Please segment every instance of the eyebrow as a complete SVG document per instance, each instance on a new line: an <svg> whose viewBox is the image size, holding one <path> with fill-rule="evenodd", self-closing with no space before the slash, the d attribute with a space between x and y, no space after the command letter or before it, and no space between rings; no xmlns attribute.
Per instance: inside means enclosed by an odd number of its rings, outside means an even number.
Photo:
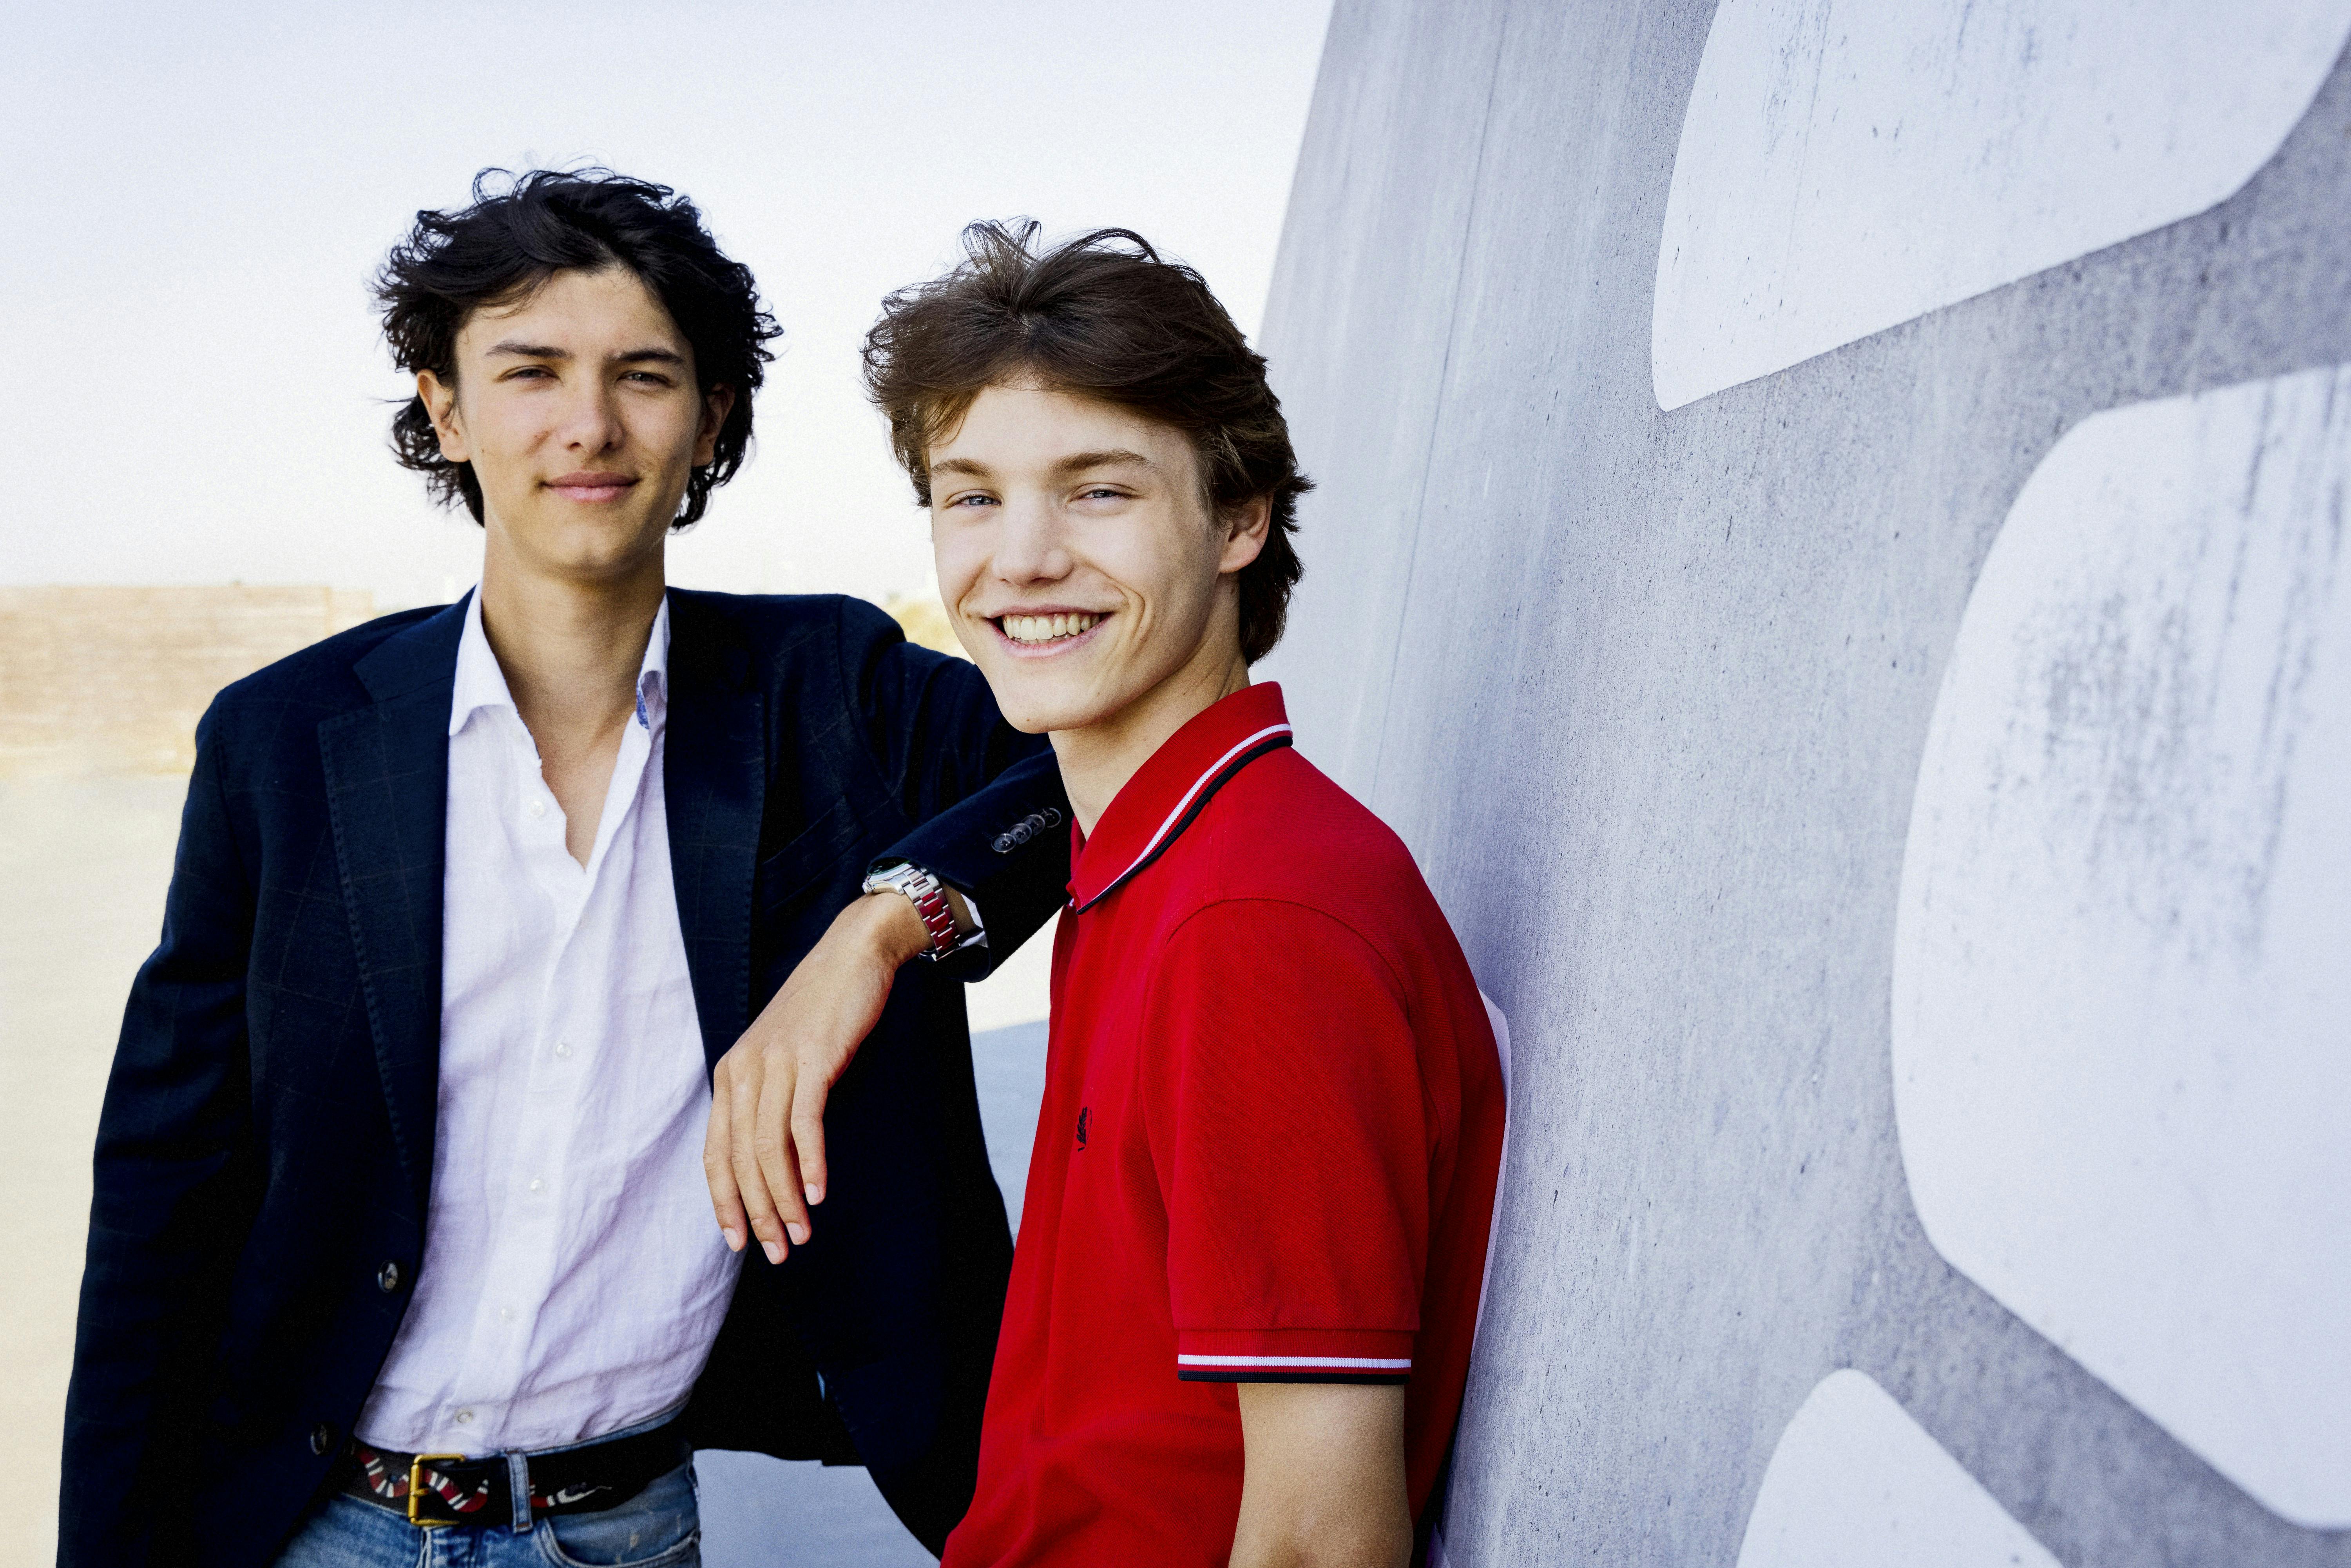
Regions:
<svg viewBox="0 0 2351 1568"><path fill-rule="evenodd" d="M1072 455L1056 462L1052 468L1056 474L1074 474L1102 466L1129 465L1152 466L1151 459L1127 449L1106 449ZM931 472L960 474L985 477L993 471L977 460L957 457L946 459L931 465Z"/></svg>
<svg viewBox="0 0 2351 1568"><path fill-rule="evenodd" d="M1076 454L1062 459L1054 465L1057 473L1072 474L1103 466L1135 465L1149 467L1153 465L1150 459L1140 454L1125 449L1107 449L1099 451Z"/></svg>
<svg viewBox="0 0 2351 1568"><path fill-rule="evenodd" d="M528 359L557 361L569 361L573 357L569 350L551 346L532 344L507 339L490 347L485 353L489 356L503 355ZM653 362L684 367L685 361L682 355L664 348L643 347L613 356L611 362L627 364Z"/></svg>

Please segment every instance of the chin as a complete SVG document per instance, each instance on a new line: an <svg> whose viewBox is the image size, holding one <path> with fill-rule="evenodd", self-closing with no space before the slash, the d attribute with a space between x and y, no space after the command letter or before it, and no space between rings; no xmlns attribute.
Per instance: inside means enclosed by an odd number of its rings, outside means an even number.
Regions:
<svg viewBox="0 0 2351 1568"><path fill-rule="evenodd" d="M1053 689L1058 684L1022 678L1028 673L1016 670L1009 680L988 671L990 685L1006 721L1025 734L1038 734L1081 729L1102 721L1110 706L1092 693L1073 694Z"/></svg>
<svg viewBox="0 0 2351 1568"><path fill-rule="evenodd" d="M656 553L667 527L655 528L649 520L637 519L601 527L572 528L551 542L556 558L569 573L589 579L625 576L640 567L649 553Z"/></svg>
<svg viewBox="0 0 2351 1568"><path fill-rule="evenodd" d="M1014 695L1009 701L1000 690L998 695L999 707L1007 722L1022 733L1035 735L1080 727L1068 717L1066 705L1039 700L1024 701Z"/></svg>

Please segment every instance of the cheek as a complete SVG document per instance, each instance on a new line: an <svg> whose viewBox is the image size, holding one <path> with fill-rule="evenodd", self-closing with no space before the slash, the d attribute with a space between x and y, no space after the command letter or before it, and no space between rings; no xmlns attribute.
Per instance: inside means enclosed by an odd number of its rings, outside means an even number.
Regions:
<svg viewBox="0 0 2351 1568"><path fill-rule="evenodd" d="M647 438L655 450L669 453L680 461L691 463L703 444L702 413L699 405L664 399L659 405L644 410L639 419L632 421L640 438Z"/></svg>
<svg viewBox="0 0 2351 1568"><path fill-rule="evenodd" d="M463 428L470 446L479 455L486 454L495 460L498 455L526 452L534 444L536 427L545 423L525 399L490 398L463 410Z"/></svg>
<svg viewBox="0 0 2351 1568"><path fill-rule="evenodd" d="M979 530L943 524L935 517L931 532L935 568L942 600L952 611L979 580L987 564L988 554L985 539L977 537Z"/></svg>
<svg viewBox="0 0 2351 1568"><path fill-rule="evenodd" d="M1208 542L1197 529L1181 524L1155 530L1150 538L1134 539L1133 559L1127 564L1134 574L1128 580L1150 584L1147 597L1155 602L1161 615L1186 624L1206 616L1215 598L1221 541Z"/></svg>

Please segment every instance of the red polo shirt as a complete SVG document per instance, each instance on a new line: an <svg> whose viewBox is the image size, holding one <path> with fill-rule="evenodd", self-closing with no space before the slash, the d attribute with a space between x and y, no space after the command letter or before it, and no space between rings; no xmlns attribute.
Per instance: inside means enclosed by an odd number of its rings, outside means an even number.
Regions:
<svg viewBox="0 0 2351 1568"><path fill-rule="evenodd" d="M1434 1485L1463 1396L1504 1128L1503 1084L1489 1018L1456 939L1405 847L1379 821L1293 750L1278 686L1254 685L1195 717L1144 764L1076 849L1071 902L1056 931L1048 1072L1007 1309L987 1407L977 1498L946 1547L945 1565L1222 1565L1229 1556L1245 1469L1237 1381L1404 1382L1408 1490L1416 1516Z"/></svg>

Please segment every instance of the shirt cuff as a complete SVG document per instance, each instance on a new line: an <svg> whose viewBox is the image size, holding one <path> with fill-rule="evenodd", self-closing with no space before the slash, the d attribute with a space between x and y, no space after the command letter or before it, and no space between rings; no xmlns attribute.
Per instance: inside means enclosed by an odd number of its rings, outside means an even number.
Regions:
<svg viewBox="0 0 2351 1568"><path fill-rule="evenodd" d="M1178 1379L1197 1382L1403 1384L1410 1377L1415 1333L1400 1331L1285 1329L1256 1330L1178 1331L1176 1361Z"/></svg>

